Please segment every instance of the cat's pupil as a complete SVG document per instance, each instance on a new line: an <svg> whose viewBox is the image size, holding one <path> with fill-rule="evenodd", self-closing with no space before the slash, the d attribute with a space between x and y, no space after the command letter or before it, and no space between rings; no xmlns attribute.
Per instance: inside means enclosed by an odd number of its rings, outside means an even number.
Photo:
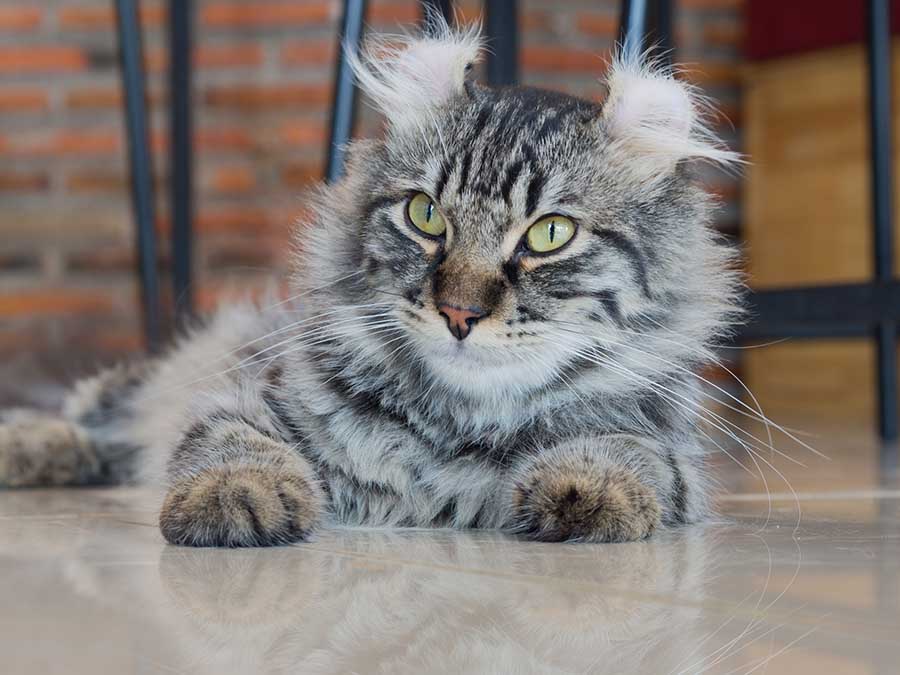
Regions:
<svg viewBox="0 0 900 675"><path fill-rule="evenodd" d="M549 239L552 244L555 240L555 231L556 227L555 225L555 221L551 221L549 227Z"/></svg>
<svg viewBox="0 0 900 675"><path fill-rule="evenodd" d="M433 202L429 202L428 206L426 208L426 221L430 223L432 216L434 208L434 204Z"/></svg>

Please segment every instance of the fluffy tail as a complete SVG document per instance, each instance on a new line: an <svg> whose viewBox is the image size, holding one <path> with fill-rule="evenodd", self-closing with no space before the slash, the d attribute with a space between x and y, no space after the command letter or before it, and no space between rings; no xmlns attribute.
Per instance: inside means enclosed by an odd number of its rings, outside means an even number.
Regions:
<svg viewBox="0 0 900 675"><path fill-rule="evenodd" d="M127 422L134 414L131 404L135 394L142 385L150 367L147 363L113 368L79 383L68 397L61 414L57 415L18 409L0 413L0 487L24 487L110 484L126 482L132 477L139 448L128 441Z"/></svg>

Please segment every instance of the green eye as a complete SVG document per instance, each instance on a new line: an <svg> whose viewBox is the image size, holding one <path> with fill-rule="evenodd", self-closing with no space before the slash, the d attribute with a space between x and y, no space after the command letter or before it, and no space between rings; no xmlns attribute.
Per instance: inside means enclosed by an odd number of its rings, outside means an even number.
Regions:
<svg viewBox="0 0 900 675"><path fill-rule="evenodd" d="M427 235L434 237L442 236L446 230L446 224L444 218L439 209L432 199L427 195L423 193L418 193L408 203L407 211L409 219L415 227Z"/></svg>
<svg viewBox="0 0 900 675"><path fill-rule="evenodd" d="M551 215L539 220L528 229L526 236L526 242L528 247L532 252L545 253L559 249L571 240L577 228L574 222L565 216Z"/></svg>

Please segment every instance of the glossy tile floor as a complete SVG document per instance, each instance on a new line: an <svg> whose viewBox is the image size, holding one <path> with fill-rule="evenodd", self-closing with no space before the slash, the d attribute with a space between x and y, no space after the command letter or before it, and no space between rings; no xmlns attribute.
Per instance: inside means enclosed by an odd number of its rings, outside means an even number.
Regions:
<svg viewBox="0 0 900 675"><path fill-rule="evenodd" d="M900 483L892 454L860 434L834 432L814 441L831 458L828 462L796 447L788 452L807 466L767 457L797 492L797 500L776 472L764 466L767 486L728 460L716 464L726 495L721 500L722 519L708 525L663 533L646 542L615 545L559 545L528 543L482 532L341 530L320 535L314 543L276 550L195 550L166 547L156 528L153 496L136 489L0 491L0 671L4 673L465 673L754 673L827 674L900 673Z"/></svg>

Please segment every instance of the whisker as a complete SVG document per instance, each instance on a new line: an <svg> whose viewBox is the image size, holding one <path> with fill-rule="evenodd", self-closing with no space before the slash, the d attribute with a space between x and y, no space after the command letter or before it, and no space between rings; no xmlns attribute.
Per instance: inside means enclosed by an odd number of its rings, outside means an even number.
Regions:
<svg viewBox="0 0 900 675"><path fill-rule="evenodd" d="M741 410L730 404L708 393L707 397L726 408L736 413L760 422L765 426L769 440L767 444L760 439L753 437L757 441L764 444L774 452L801 466L806 466L801 462L785 454L774 447L774 441L771 435L772 427L823 459L829 459L824 454L799 439L787 429L770 420L762 411L758 401L746 385L735 374L722 364L720 364L739 384L748 394L758 407L758 412L726 390L688 368L663 358L657 354L643 350L631 344L603 338L614 345L635 351L643 355L660 361L703 382L709 386L721 392L747 410ZM562 329L584 337L598 341L598 346L602 346L598 338L570 329ZM745 434L750 433L722 417L719 418L738 429Z"/></svg>

